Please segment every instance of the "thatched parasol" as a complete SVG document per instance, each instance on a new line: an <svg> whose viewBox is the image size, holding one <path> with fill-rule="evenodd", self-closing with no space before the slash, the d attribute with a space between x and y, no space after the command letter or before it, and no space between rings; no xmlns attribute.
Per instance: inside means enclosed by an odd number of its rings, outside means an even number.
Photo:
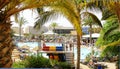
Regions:
<svg viewBox="0 0 120 69"><path fill-rule="evenodd" d="M25 45L20 48L24 49L28 49L29 51L30 47L26 45Z"/></svg>
<svg viewBox="0 0 120 69"><path fill-rule="evenodd" d="M32 49L32 50L36 51L40 48L37 46Z"/></svg>

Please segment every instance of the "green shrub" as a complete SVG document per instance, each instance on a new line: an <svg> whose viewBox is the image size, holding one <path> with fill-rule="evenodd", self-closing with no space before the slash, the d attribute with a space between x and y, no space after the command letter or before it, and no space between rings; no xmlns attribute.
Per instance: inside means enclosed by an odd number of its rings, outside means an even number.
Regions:
<svg viewBox="0 0 120 69"><path fill-rule="evenodd" d="M27 63L25 65L26 68L46 68L44 67L48 68L46 67L52 67L49 61L49 59L45 58L42 56L31 56L27 57L25 61L27 61Z"/></svg>
<svg viewBox="0 0 120 69"><path fill-rule="evenodd" d="M25 59L25 60L18 62L13 63L13 68L51 68L52 67L50 63L50 60L46 58L45 58L42 56L30 56Z"/></svg>
<svg viewBox="0 0 120 69"><path fill-rule="evenodd" d="M12 66L12 68L25 68L25 65L24 67L25 63L23 60L22 62L20 61L18 62L14 62Z"/></svg>
<svg viewBox="0 0 120 69"><path fill-rule="evenodd" d="M58 66L65 69L68 68L70 68L72 66L66 62L60 62L56 60L50 60L51 65L54 67L54 66Z"/></svg>
<svg viewBox="0 0 120 69"><path fill-rule="evenodd" d="M51 60L43 57L44 56L28 56L25 60L18 62L13 63L13 66L11 67L16 68L52 68L56 65L57 65L65 69L67 69L71 67L71 65L65 62L59 62L55 60Z"/></svg>
<svg viewBox="0 0 120 69"><path fill-rule="evenodd" d="M59 66L60 66L65 69L66 68L71 68L71 65L66 62L59 62Z"/></svg>

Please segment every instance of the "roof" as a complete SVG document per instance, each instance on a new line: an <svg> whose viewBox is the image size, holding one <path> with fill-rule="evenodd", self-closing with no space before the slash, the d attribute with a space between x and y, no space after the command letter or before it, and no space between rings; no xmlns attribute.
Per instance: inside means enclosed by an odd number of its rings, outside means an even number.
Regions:
<svg viewBox="0 0 120 69"><path fill-rule="evenodd" d="M67 27L59 26L54 29L75 29L72 27Z"/></svg>
<svg viewBox="0 0 120 69"><path fill-rule="evenodd" d="M53 32L53 31L48 31L42 34L45 35L49 35L58 34Z"/></svg>
<svg viewBox="0 0 120 69"><path fill-rule="evenodd" d="M101 35L98 33L93 33L92 36L92 38L97 38ZM90 34L86 35L81 36L84 38L89 38L90 36Z"/></svg>

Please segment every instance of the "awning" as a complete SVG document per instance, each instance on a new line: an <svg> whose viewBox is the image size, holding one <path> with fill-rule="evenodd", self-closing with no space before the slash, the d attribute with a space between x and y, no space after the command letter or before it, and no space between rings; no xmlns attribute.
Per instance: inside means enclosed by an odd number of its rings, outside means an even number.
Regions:
<svg viewBox="0 0 120 69"><path fill-rule="evenodd" d="M53 32L53 31L49 31L42 34L45 35L49 35L58 34Z"/></svg>
<svg viewBox="0 0 120 69"><path fill-rule="evenodd" d="M92 38L97 38L101 35L98 33L93 33L92 36ZM90 38L90 34L86 35L81 36L84 38Z"/></svg>

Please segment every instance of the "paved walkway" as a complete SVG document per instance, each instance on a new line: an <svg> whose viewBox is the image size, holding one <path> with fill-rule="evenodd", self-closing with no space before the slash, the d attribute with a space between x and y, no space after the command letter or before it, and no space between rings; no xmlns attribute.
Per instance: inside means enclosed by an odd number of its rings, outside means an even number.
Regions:
<svg viewBox="0 0 120 69"><path fill-rule="evenodd" d="M116 65L115 64L117 63L113 62L98 62L105 65L107 65L107 69L116 69Z"/></svg>
<svg viewBox="0 0 120 69"><path fill-rule="evenodd" d="M83 69L91 69L86 65L80 64L80 68Z"/></svg>
<svg viewBox="0 0 120 69"><path fill-rule="evenodd" d="M115 62L111 63L113 62L97 62L108 66L107 67L106 69L116 69L116 67ZM87 65L81 64L80 65L81 69L90 69Z"/></svg>

